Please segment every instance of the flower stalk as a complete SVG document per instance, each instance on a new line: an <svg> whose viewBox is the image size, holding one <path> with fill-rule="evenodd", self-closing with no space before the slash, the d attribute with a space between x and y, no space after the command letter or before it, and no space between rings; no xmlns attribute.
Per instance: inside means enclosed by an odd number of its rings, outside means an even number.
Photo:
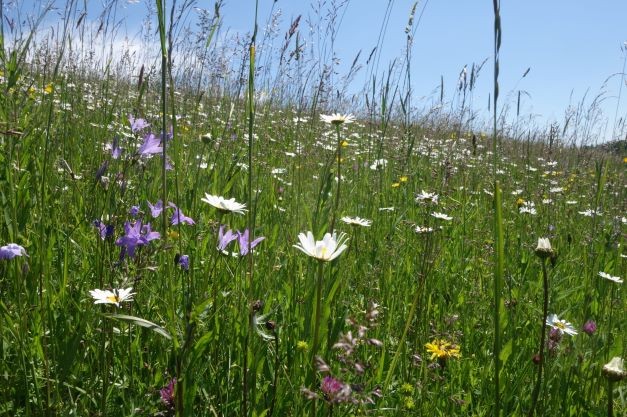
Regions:
<svg viewBox="0 0 627 417"><path fill-rule="evenodd" d="M548 276L546 266L546 257L541 257L543 280L543 317L541 323L541 333L538 358L538 371L536 380L532 395L532 402L531 407L528 413L528 417L532 417L534 414L541 386L544 363L544 351L546 335L546 322L548 314L549 291L548 284Z"/></svg>

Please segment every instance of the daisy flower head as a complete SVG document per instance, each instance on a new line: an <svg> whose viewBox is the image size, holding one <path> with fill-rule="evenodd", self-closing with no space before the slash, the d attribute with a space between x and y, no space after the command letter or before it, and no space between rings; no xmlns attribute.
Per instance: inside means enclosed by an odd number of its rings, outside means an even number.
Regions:
<svg viewBox="0 0 627 417"><path fill-rule="evenodd" d="M552 256L554 252L552 248L551 244L548 238L538 238L538 241L537 246L535 250L536 255L543 259Z"/></svg>
<svg viewBox="0 0 627 417"><path fill-rule="evenodd" d="M602 371L608 379L614 381L618 381L623 379L627 376L627 372L625 371L624 364L624 360L620 357L613 357L610 362L603 366Z"/></svg>
<svg viewBox="0 0 627 417"><path fill-rule="evenodd" d="M319 115L322 122L334 125L335 126L340 125L345 123L348 124L354 122L355 119L353 115L347 114L334 113L330 115Z"/></svg>
<svg viewBox="0 0 627 417"><path fill-rule="evenodd" d="M426 226L416 226L414 230L415 230L416 233L420 234L424 234L433 232L434 230L433 228Z"/></svg>
<svg viewBox="0 0 627 417"><path fill-rule="evenodd" d="M228 199L223 198L225 197L210 195L212 194L205 193L205 197L200 200L207 203L219 210L220 212L227 213L234 212L232 213L243 214L248 210L245 209L246 205L236 202L234 198Z"/></svg>
<svg viewBox="0 0 627 417"><path fill-rule="evenodd" d="M435 339L430 343L426 343L425 346L427 352L431 354L431 360L446 360L450 358L457 358L461 357L460 349L458 345L452 344L447 341L443 339Z"/></svg>
<svg viewBox="0 0 627 417"><path fill-rule="evenodd" d="M340 233L339 237L334 233L326 233L321 241L316 241L311 231L307 232L307 234L301 232L298 237L301 243L294 245L292 245L307 255L324 262L331 261L338 257L349 246L345 245L348 240L345 233Z"/></svg>
<svg viewBox="0 0 627 417"><path fill-rule="evenodd" d="M616 276L613 276L605 272L602 271L598 273L599 276L608 280L621 284L623 283L623 281L620 277Z"/></svg>
<svg viewBox="0 0 627 417"><path fill-rule="evenodd" d="M118 307L120 307L120 303L126 301L131 301L135 293L132 292L132 287L124 289L113 289L113 291L96 289L90 291L91 296L94 300L94 304L114 304Z"/></svg>
<svg viewBox="0 0 627 417"><path fill-rule="evenodd" d="M434 193L429 193L422 190L421 193L417 194L415 198L416 202L422 202L429 203L438 204L438 195Z"/></svg>
<svg viewBox="0 0 627 417"><path fill-rule="evenodd" d="M352 218L348 216L345 216L340 219L345 223L351 225L361 226L366 227L370 227L372 223L372 221L371 220L363 219L359 217Z"/></svg>
<svg viewBox="0 0 627 417"><path fill-rule="evenodd" d="M433 212L432 214L431 212L431 216L442 220L449 221L453 219L453 217L449 216L444 213L437 212Z"/></svg>
<svg viewBox="0 0 627 417"><path fill-rule="evenodd" d="M557 314L550 314L546 320L546 325L550 326L551 328L556 329L561 332L568 334L572 336L577 334L577 332L570 322L563 320L558 318Z"/></svg>

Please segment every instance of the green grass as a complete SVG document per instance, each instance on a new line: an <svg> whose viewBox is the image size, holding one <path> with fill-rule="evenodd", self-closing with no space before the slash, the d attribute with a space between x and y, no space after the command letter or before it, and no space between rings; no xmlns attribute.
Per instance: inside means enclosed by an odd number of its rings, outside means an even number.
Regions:
<svg viewBox="0 0 627 417"><path fill-rule="evenodd" d="M96 78L66 65L63 57L49 55L48 67L28 59L17 62L21 50L3 55L0 107L0 246L17 242L29 255L0 262L0 416L85 415L186 415L193 416L261 415L494 416L494 300L500 300L500 412L507 416L526 415L531 407L544 297L542 261L533 253L539 237L548 237L558 257L547 265L549 311L572 323L579 335L564 335L556 352L545 349L544 372L535 415L590 416L606 415L608 391L601 369L613 356L625 357L625 301L623 285L599 277L599 271L625 278L624 161L610 154L537 141L524 143L503 138L496 174L502 192L503 284L494 295L495 251L492 141L469 122L454 122L456 114L409 119L394 99L395 79L374 80L369 108L342 108L358 116L356 122L335 127L320 121L319 115L337 111L324 100L283 101L277 96L251 104L235 94L215 94L186 87L163 93L157 71L138 86L109 71ZM334 261L322 264L293 247L300 232L314 231L318 240L329 228L349 234L348 249ZM250 257L233 257L217 251L219 225L265 237ZM120 262L117 241L124 233L124 223L142 220L162 235ZM148 129L158 136L164 119L169 131L174 115L178 116L165 151L174 169L164 171L162 156L140 157L135 152ZM120 305L94 305L89 290L133 287L135 298ZM153 220L148 204L164 198L174 203L197 224L170 225L171 208ZM246 202L249 214L222 213L200 200L207 193ZM461 357L433 359L424 345L440 338L460 347ZM158 391L177 377L175 406L167 408ZM345 383L343 392L325 396L320 389L326 375ZM625 413L625 386L614 383L614 415ZM151 125L145 132L131 133L128 115L145 118ZM351 226L339 220L343 215L373 220L371 227ZM114 235L102 240L93 220L114 226ZM519 213L517 199L535 203L536 215ZM124 153L116 160L107 147L117 136ZM437 204L415 200L423 190L440 196ZM267 80L253 80L255 63L268 58L261 53L251 67L250 91ZM594 334L584 334L581 326L591 318L599 326ZM183 253L191 259L188 272L175 263ZM579 212L598 208L602 215L587 217ZM436 211L453 217L449 222L431 216ZM432 233L416 233L417 226L434 228ZM141 209L134 217L129 212L134 205ZM387 160L375 169L375 159ZM105 162L107 171L95 177Z"/></svg>

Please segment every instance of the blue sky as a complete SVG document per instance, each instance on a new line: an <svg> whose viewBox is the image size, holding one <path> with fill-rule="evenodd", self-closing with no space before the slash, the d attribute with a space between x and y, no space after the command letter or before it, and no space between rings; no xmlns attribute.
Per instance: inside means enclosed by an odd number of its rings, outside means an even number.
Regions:
<svg viewBox="0 0 627 417"><path fill-rule="evenodd" d="M617 104L621 105L617 117L627 116L627 99L618 100L619 87L623 81L616 74L622 72L625 53L622 48L627 38L627 0L608 0L596 2L565 0L502 0L501 7L503 37L500 57L501 104L507 101L515 107L516 91L523 90L530 96L523 96L522 114L534 115L537 124L544 126L553 121L563 122L564 111L569 104L576 104L587 94L587 104L603 90L605 99L601 104L611 132ZM489 59L480 74L474 96L475 106L487 111L488 94L492 91L493 8L491 0L423 0L418 3L416 18L423 13L415 34L413 49L412 76L415 97L428 101L434 99L442 75L449 100L462 68ZM391 3L391 12L381 52L379 71L384 71L390 61L402 55L405 44L405 27L414 0L348 0L339 30L335 51L345 67L349 65L359 50L363 50L362 62L376 44L387 6ZM282 13L281 38L294 17L303 14L303 19L312 14L309 0L260 0L260 25L267 21L272 5ZM254 0L226 0L223 12L224 28L242 33L250 32L253 26ZM128 15L127 28L130 34L145 15L146 0L131 4L121 0L120 13ZM214 0L198 0L198 6L212 11ZM90 0L90 17L95 18L99 1ZM355 89L363 86L363 79L356 78ZM520 79L527 68L532 68L525 78ZM627 95L627 88L624 84L623 96ZM23 7L34 0L25 0Z"/></svg>
<svg viewBox="0 0 627 417"><path fill-rule="evenodd" d="M501 67L500 75L501 103L505 101L508 93L512 93L510 103L514 106L518 89L528 92L529 96L523 96L523 113L538 115L537 122L544 125L554 120L563 122L564 111L569 104L576 104L587 94L587 104L604 88L606 100L601 105L612 127L621 79L618 75L607 78L622 71L625 56L622 47L627 38L627 0L610 0L598 2L563 0L505 0L501 4L503 38L500 55ZM492 0L424 0L419 3L416 15L423 14L416 31L413 50L412 77L417 97L429 95L439 84L443 75L449 96L463 66L489 59L480 74L474 100L480 107L487 108L488 94L492 91L493 63L493 13ZM337 54L349 63L361 48L367 53L375 46L388 0L350 0L338 35ZM404 29L414 0L394 0L386 34L380 69L386 69L385 63L401 55L405 44ZM239 31L251 30L252 8L242 7L245 2L253 5L252 1L227 1L224 22ZM311 13L307 1L279 1L275 7L281 8L288 25L293 16ZM261 1L261 21L268 15L272 1ZM618 117L627 115L626 100L622 97ZM521 78L527 68L532 68L525 78Z"/></svg>

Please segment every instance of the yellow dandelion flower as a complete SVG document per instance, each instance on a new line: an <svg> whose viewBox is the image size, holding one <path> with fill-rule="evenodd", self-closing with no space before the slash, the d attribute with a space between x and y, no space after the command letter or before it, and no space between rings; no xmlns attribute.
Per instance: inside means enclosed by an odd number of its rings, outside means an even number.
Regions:
<svg viewBox="0 0 627 417"><path fill-rule="evenodd" d="M304 352L308 351L309 347L308 343L302 340L297 342L296 347L298 351L302 351Z"/></svg>
<svg viewBox="0 0 627 417"><path fill-rule="evenodd" d="M344 140L341 142L341 146L343 147L347 147L348 145L348 141Z"/></svg>
<svg viewBox="0 0 627 417"><path fill-rule="evenodd" d="M53 85L51 82L44 87L44 93L47 94L51 94L53 91Z"/></svg>
<svg viewBox="0 0 627 417"><path fill-rule="evenodd" d="M445 360L451 358L457 358L461 357L460 349L459 346L450 343L442 339L435 339L430 343L426 343L425 345L427 352L431 354L431 360L437 359L441 360Z"/></svg>
<svg viewBox="0 0 627 417"><path fill-rule="evenodd" d="M392 184L391 187L394 188L398 188L400 185L400 183L398 182L396 182Z"/></svg>
<svg viewBox="0 0 627 417"><path fill-rule="evenodd" d="M399 178L399 182L403 183L408 181L408 177L406 176L402 176Z"/></svg>

